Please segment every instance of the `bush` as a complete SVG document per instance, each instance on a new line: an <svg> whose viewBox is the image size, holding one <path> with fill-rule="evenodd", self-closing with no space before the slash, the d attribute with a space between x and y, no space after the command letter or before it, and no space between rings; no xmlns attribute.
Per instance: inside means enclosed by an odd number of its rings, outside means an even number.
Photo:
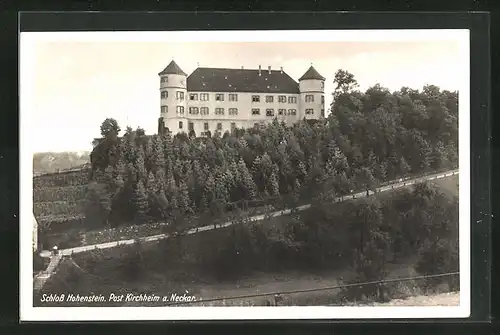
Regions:
<svg viewBox="0 0 500 335"><path fill-rule="evenodd" d="M420 259L417 264L416 269L421 275L434 275L458 272L459 270L459 264L458 241L447 239L441 239L433 243L427 242L420 251ZM423 282L426 288L437 287L443 284L447 285L450 291L455 291L459 290L459 275L452 275L427 279Z"/></svg>

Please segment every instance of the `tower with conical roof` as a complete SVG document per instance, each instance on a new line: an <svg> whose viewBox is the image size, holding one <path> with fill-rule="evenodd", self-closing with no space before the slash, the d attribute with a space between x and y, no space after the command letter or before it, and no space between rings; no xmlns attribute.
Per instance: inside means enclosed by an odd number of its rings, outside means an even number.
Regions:
<svg viewBox="0 0 500 335"><path fill-rule="evenodd" d="M300 119L306 118L307 119L319 119L325 116L325 111L324 88L325 78L311 65L310 67L299 80L299 88L300 92L299 105L299 115Z"/></svg>
<svg viewBox="0 0 500 335"><path fill-rule="evenodd" d="M187 86L186 82L187 78L187 74L172 60L166 68L158 74L160 78L160 103L161 107L160 112L159 129L162 125L172 133L187 132L187 109L186 105L187 95Z"/></svg>

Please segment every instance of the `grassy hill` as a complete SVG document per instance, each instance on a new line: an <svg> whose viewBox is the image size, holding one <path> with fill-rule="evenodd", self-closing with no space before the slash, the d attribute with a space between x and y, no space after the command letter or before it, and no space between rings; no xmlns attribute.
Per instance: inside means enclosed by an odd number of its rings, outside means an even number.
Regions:
<svg viewBox="0 0 500 335"><path fill-rule="evenodd" d="M314 287L331 286L342 282L342 277L346 278L354 276L352 270L336 261L328 271L318 270L299 271L301 263L285 265L286 257L282 259L283 269L268 266L237 276L234 280L217 278L212 271L214 267L233 266L239 261L233 257L224 261L224 255L235 254L228 242L237 244L243 247L237 253L241 257L240 262L244 264L245 254L252 250L245 247L248 242L257 247L265 238L256 244L250 240L244 229L238 229L234 226L182 237L166 240L76 254L71 257L78 266L71 266L51 279L44 289L45 293L59 292L64 286L60 281L64 276L64 281L74 283L74 291L83 294L89 291L96 292L106 295L110 292L125 293L148 292L161 295L173 292L183 292L187 290L192 294L208 299L227 296L240 296L246 294L297 290ZM259 233L264 233L270 243L265 256L272 260L282 251L275 242L283 236L287 221L292 219L286 215L260 222L259 226L266 227ZM338 290L287 296L283 303L287 305L322 305L339 303ZM388 258L388 277L393 278L404 278L418 275L415 267L418 262L418 255L413 254L408 257ZM423 283L412 281L390 285L391 298L396 299L429 294ZM253 299L243 299L217 302L213 305L265 305L269 298L260 296ZM444 192L443 185L447 185L450 193L457 192L457 177L449 177L436 182ZM389 205L394 203L391 198L396 199L401 191L375 195ZM446 292L450 289L447 284L436 288L434 293ZM335 208L334 212L341 211L345 204L332 204ZM222 262L213 260L222 257ZM356 203L362 200L354 200L350 203ZM332 253L331 260L336 259ZM391 221L397 217L391 216Z"/></svg>

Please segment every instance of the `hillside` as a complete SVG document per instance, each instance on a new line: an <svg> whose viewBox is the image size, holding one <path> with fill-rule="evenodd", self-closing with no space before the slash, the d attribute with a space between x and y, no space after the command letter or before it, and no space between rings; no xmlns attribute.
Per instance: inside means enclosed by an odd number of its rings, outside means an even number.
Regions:
<svg viewBox="0 0 500 335"><path fill-rule="evenodd" d="M35 153L33 156L33 174L38 175L57 172L82 166L90 162L90 154L87 150L83 152L55 152Z"/></svg>

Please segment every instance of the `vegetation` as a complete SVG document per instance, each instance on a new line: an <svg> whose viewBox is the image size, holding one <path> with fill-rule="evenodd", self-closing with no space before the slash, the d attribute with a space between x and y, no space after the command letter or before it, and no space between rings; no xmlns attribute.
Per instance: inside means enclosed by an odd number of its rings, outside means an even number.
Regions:
<svg viewBox="0 0 500 335"><path fill-rule="evenodd" d="M124 222L138 223L165 220L173 223L173 229L182 232L192 224L190 217L203 215L206 221L216 220L222 214L236 210L244 211L255 201L285 206L318 197L320 185L328 184L330 191L325 196L330 197L348 194L352 189L370 190L385 181L414 174L419 174L457 166L457 92L442 91L436 86L427 86L421 91L404 88L392 93L378 84L364 92L356 91L355 79L347 72L339 71L336 76L337 89L334 93L335 100L331 107L332 112L327 119L314 122L302 121L290 129L276 119L264 129L235 129L232 133L218 134L202 138L180 134L173 137L167 134L146 136L144 130L127 128L123 137L117 137L120 128L115 120L107 118L101 127L103 138L97 141L91 157L93 171L87 196L89 216L107 226L114 226Z"/></svg>
<svg viewBox="0 0 500 335"><path fill-rule="evenodd" d="M104 282L123 281L136 284L154 273L178 282L194 279L232 281L257 271L316 271L350 269L351 274L343 279L346 283L374 281L386 278L388 264L418 256L416 271L423 274L458 270L458 199L449 197L431 184L418 184L411 190L396 191L388 196L381 195L332 205L331 200L355 190L369 191L390 180L458 167L458 92L443 91L429 84L421 91L405 88L393 93L377 84L364 92L357 91L354 76L340 69L335 76L334 100L330 115L324 120L302 121L289 128L276 119L262 129L236 129L232 132L199 138L195 134L170 136L168 132L148 137L142 129L127 128L121 138L117 120L106 119L101 126L102 139L97 139L91 157L91 165L83 210L89 226L107 229L100 236L139 234L138 224L168 221L164 233L183 235L189 228L231 221L238 223L231 227L163 241L157 247L147 250L140 245L120 248L122 257L106 257L100 252L79 256L79 264L90 273L114 273ZM253 208L265 209L294 208L303 203L311 203L312 209L276 218L267 218L261 223L248 223L247 219ZM340 297L349 301L363 299L385 300L389 294L380 285L343 289ZM456 289L458 282L426 281L429 288L445 282ZM59 213L65 210L43 205L37 205L44 210ZM45 181L44 186L60 186L59 180ZM124 222L135 225L129 229L115 229ZM70 238L75 241L83 237L76 233ZM91 285L94 291L105 283ZM55 199L46 194L38 199ZM99 265L105 259L106 265Z"/></svg>
<svg viewBox="0 0 500 335"><path fill-rule="evenodd" d="M458 225L457 198L448 197L431 184L418 184L411 190L400 190L388 195L351 200L333 206L316 200L311 209L298 214L269 219L269 222L249 223L242 222L233 226L197 234L164 240L156 244L118 247L108 251L93 251L72 256L74 260L86 273L80 273L74 292L84 294L90 291L103 294L126 287L131 291L153 290L157 295L159 282L168 283L165 289L199 283L206 285L213 283L236 282L256 273L287 273L294 270L303 273L322 273L331 271L345 274L344 283L355 283L386 279L391 265L412 262L417 274L423 275L458 271L457 235ZM383 301L393 297L404 297L408 289L405 282L383 286L370 285L345 289L333 295L329 293L329 303L343 303L362 300ZM454 291L458 286L458 277L444 277L438 280L411 282L414 291L416 287L423 292L436 290L438 284ZM67 287L56 282L47 287L48 292L57 292ZM422 219L435 216L435 207L441 208L435 220L428 223ZM441 252L430 252L430 245L435 245Z"/></svg>

